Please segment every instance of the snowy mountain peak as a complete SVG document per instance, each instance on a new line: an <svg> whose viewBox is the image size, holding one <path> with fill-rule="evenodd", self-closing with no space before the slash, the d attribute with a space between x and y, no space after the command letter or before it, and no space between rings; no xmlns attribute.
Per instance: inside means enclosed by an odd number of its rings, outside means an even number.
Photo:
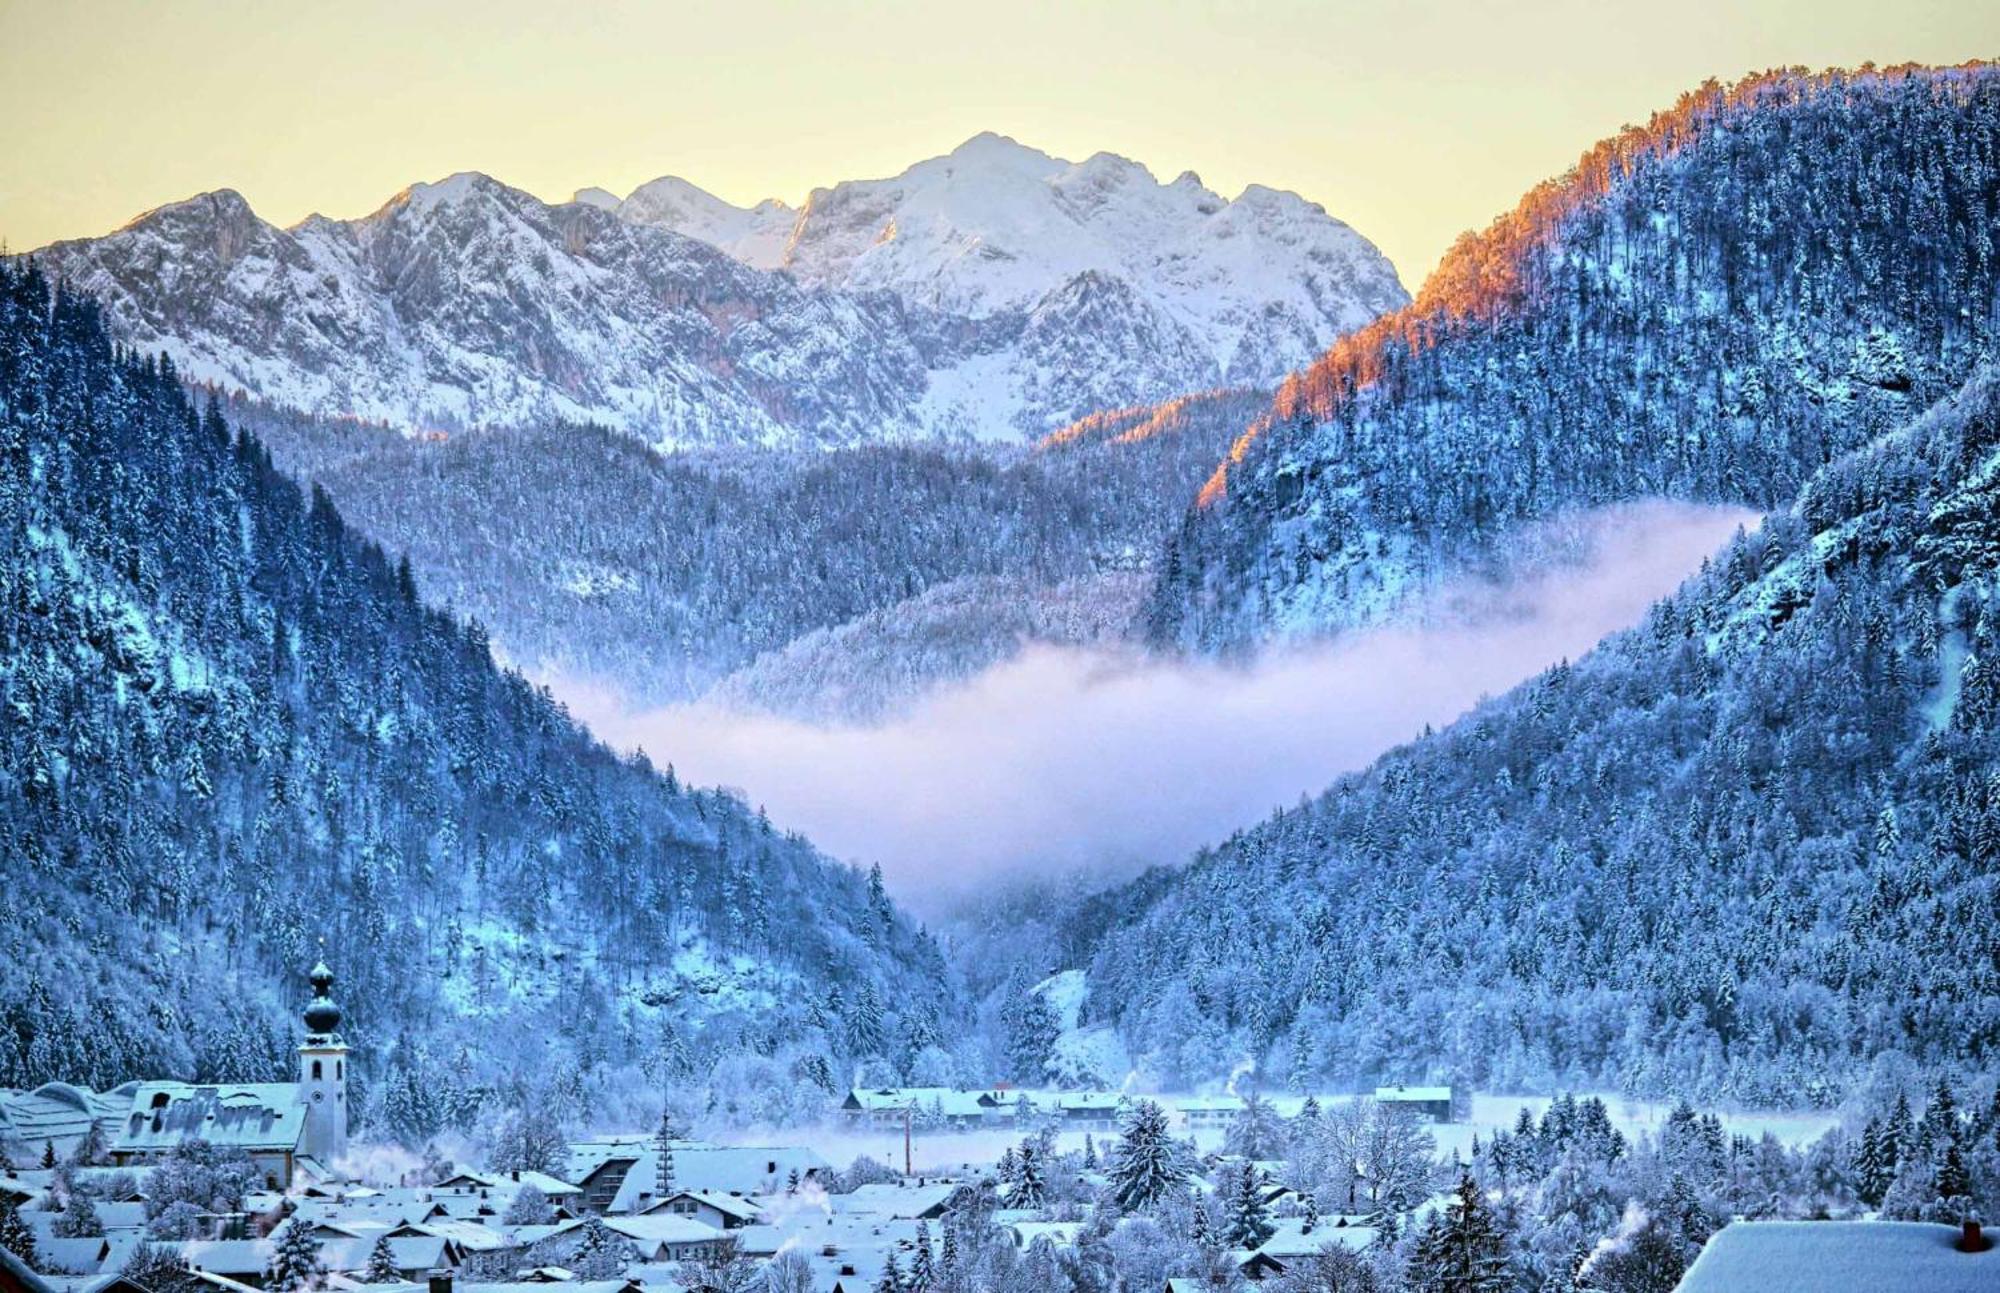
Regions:
<svg viewBox="0 0 2000 1293"><path fill-rule="evenodd" d="M772 269L780 264L796 215L788 205L770 198L749 209L736 206L677 176L664 176L637 187L613 208L620 219L629 223L667 229L703 241L758 269Z"/></svg>
<svg viewBox="0 0 2000 1293"><path fill-rule="evenodd" d="M771 199L743 208L669 174L619 196L595 187L553 205L474 170L412 185L365 217L272 227L227 189L156 210L113 236L49 247L38 255L102 298L125 340L172 352L183 373L280 404L430 430L590 420L666 446L727 442L826 444L915 435L1034 439L1101 408L1156 402L1190 390L1273 384L1348 332L1407 299L1391 265L1359 235L1297 196L1254 188L1232 205L1188 175L1163 185L1145 165L1105 151L1074 164L990 131L892 177L817 188L801 210Z"/></svg>
<svg viewBox="0 0 2000 1293"><path fill-rule="evenodd" d="M1261 185L1244 191L1249 211L1230 219L1233 205L1203 186L1192 171L1164 185L1142 163L1105 151L1074 164L989 131L889 179L854 181L815 191L797 219L781 264L802 281L826 287L894 291L916 304L979 318L1028 308L1078 274L1093 271L1125 279L1164 329L1183 330L1215 359L1219 381L1270 382L1314 356L1333 338L1407 299L1392 267L1373 246L1314 203ZM1281 319L1245 349L1247 322L1261 316Z"/></svg>
<svg viewBox="0 0 2000 1293"><path fill-rule="evenodd" d="M609 191L600 187L591 186L576 190L571 199L572 204L591 206L603 210L616 212L622 200Z"/></svg>

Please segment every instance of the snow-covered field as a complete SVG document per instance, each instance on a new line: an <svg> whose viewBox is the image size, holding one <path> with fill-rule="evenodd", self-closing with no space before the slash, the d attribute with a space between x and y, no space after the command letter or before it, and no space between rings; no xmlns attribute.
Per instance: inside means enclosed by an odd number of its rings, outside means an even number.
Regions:
<svg viewBox="0 0 2000 1293"><path fill-rule="evenodd" d="M839 1167L865 1155L899 1169L905 1161L902 1130L831 1124L804 1127L750 1130L711 1136L719 1143L745 1145L779 1142L806 1145ZM1007 1127L964 1132L936 1131L912 1135L909 1162L917 1173L976 1169L994 1164L1005 1150L1019 1144L1023 1133ZM1523 1108L1539 1119L1551 1103L1551 1097L1474 1094L1470 1120L1461 1123L1429 1125L1441 1155L1470 1160L1472 1138L1488 1139L1495 1130L1511 1129ZM1811 1143L1839 1122L1838 1115L1828 1111L1746 1110L1719 1113L1726 1131L1759 1138L1767 1132L1794 1148ZM1629 1137L1656 1134L1673 1107L1669 1102L1633 1101L1615 1094L1595 1093L1605 1102L1614 1126ZM1116 1132L1067 1130L1056 1137L1059 1151L1081 1150L1089 1137L1101 1148ZM1197 1149L1204 1153L1219 1149L1225 1134L1221 1128L1201 1128L1192 1134ZM1293 1095L1270 1097L1275 1110L1288 1117L1297 1113L1305 1097ZM1315 1096L1324 1108L1355 1101L1353 1094L1326 1093Z"/></svg>

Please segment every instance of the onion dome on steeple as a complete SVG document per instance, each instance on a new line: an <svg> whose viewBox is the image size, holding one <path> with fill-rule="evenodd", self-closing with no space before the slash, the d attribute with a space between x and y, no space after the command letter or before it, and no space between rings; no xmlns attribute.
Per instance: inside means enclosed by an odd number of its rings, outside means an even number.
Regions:
<svg viewBox="0 0 2000 1293"><path fill-rule="evenodd" d="M324 962L320 962L310 971L309 980L315 994L304 1012L304 1021L309 1035L323 1037L332 1035L341 1023L341 1012L329 995L335 977Z"/></svg>

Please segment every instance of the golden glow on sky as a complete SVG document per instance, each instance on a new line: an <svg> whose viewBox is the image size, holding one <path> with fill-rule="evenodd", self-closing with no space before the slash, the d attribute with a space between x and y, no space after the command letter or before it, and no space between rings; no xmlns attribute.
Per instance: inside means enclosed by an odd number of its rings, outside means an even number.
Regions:
<svg viewBox="0 0 2000 1293"><path fill-rule="evenodd" d="M892 173L989 128L1074 160L1103 149L1138 159L1164 179L1191 168L1227 197L1252 180L1302 192L1377 241L1414 289L1459 231L1483 225L1598 139L1669 104L1709 75L1728 79L1769 66L1958 61L2000 55L2000 4L1963 0L1712 0L1637 5L1565 0L1273 3L1172 0L883 4L738 0L728 3L363 0L282 5L269 0L0 0L0 235L13 250L111 229L142 210L211 188L235 187L269 220L365 214L410 182L474 168L553 200L592 183L621 193L660 174L677 174L732 201L801 200L812 185Z"/></svg>

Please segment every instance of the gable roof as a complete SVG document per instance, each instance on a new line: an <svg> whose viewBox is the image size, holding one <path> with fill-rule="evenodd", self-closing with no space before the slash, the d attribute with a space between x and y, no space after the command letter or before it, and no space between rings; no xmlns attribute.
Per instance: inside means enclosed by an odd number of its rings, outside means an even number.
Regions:
<svg viewBox="0 0 2000 1293"><path fill-rule="evenodd" d="M691 1199L715 1209L726 1215L747 1222L756 1221L761 1215L760 1209L748 1199L741 1196L722 1191L677 1189L665 1197L653 1202L643 1215L648 1215L667 1208L680 1199Z"/></svg>
<svg viewBox="0 0 2000 1293"><path fill-rule="evenodd" d="M1679 1283L1676 1293L1865 1293L1888 1289L1920 1289L1928 1293L1989 1293L2000 1286L2000 1246L1978 1254L1957 1251L1958 1229L1930 1223L1871 1221L1737 1221L1713 1236Z"/></svg>
<svg viewBox="0 0 2000 1293"><path fill-rule="evenodd" d="M111 1137L112 1153L161 1153L190 1138L199 1138L220 1146L245 1150L296 1150L303 1131L305 1112L296 1083L198 1085L178 1082L148 1082L135 1085L126 1114Z"/></svg>

